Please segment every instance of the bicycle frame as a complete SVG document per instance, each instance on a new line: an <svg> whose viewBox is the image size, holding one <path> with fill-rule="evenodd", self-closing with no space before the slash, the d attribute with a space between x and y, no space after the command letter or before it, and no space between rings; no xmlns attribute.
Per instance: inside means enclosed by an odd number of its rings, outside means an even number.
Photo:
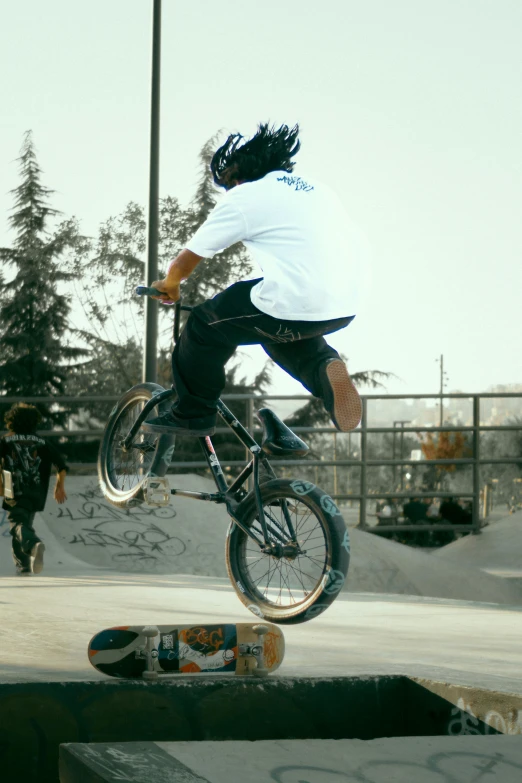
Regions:
<svg viewBox="0 0 522 783"><path fill-rule="evenodd" d="M277 477L260 446L227 406L219 399L217 406L217 410L221 417L251 454L252 458L231 485L228 485L210 437L198 438L217 489L217 493L209 493L189 490L171 489L171 494L208 502L224 503L231 518L261 549L266 551L271 548L261 494L259 487L259 467L261 463L272 479ZM238 519L235 512L243 498L238 499L238 494L252 474L254 475L254 490L259 518L264 538L264 542ZM159 435L153 460L148 472L149 476L164 477L170 465L175 446L176 434ZM125 449L132 448L133 439L153 408L175 395L175 391L171 389L154 395L145 405L122 444ZM181 310L192 311L192 307L182 306L179 301L175 306L174 331L174 341L179 338ZM297 545L297 539L288 509L285 503L282 508L292 541ZM285 544L283 536L275 534ZM142 289L143 294L151 289ZM271 533L275 533L272 525Z"/></svg>
<svg viewBox="0 0 522 783"><path fill-rule="evenodd" d="M271 478L277 478L268 460L255 440L223 402L218 400L218 413L252 455L252 459L246 465L239 475L229 486L226 480L210 436L198 439L218 492L214 493L177 489L170 489L171 494L209 502L224 503L233 521L262 548L269 546L265 515L259 489L259 466L261 462ZM254 489L260 522L264 537L264 542L237 518L235 512L243 498L238 499L237 495L252 474L254 474ZM168 471L175 446L176 435L159 435L152 464L148 472L151 476L164 477ZM152 398L144 407L123 443L132 448L132 439L152 409L159 403L175 395L174 390L169 390ZM284 513L292 539L296 539L289 513L284 508Z"/></svg>

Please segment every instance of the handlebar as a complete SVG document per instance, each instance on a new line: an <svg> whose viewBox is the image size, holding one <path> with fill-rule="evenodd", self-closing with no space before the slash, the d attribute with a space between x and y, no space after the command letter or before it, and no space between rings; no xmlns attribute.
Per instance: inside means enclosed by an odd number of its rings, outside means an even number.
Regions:
<svg viewBox="0 0 522 783"><path fill-rule="evenodd" d="M193 307L181 304L181 300L173 304L175 307L174 318L174 340L176 343L179 337L180 325L180 315L181 311L192 311ZM135 289L135 293L139 296L160 296L164 293L153 287L149 287L141 285Z"/></svg>
<svg viewBox="0 0 522 783"><path fill-rule="evenodd" d="M153 287L149 287L141 285L135 289L135 293L139 296L160 296L164 293ZM191 306L181 304L181 300L175 303L176 308L185 311L190 311L194 308Z"/></svg>
<svg viewBox="0 0 522 783"><path fill-rule="evenodd" d="M135 289L135 293L140 296L161 296L162 292L157 289L153 287L149 287L141 285Z"/></svg>

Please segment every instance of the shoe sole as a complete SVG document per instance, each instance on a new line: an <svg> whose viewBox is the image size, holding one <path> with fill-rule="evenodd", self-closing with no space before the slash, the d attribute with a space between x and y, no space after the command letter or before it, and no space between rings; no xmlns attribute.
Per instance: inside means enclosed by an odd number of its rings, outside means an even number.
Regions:
<svg viewBox="0 0 522 783"><path fill-rule="evenodd" d="M362 413L362 403L358 392L351 380L344 362L340 360L333 360L327 365L326 374L333 393L334 401L332 414L334 422L339 430L343 432L348 432L356 428L361 421Z"/></svg>
<svg viewBox="0 0 522 783"><path fill-rule="evenodd" d="M43 568L43 558L45 549L45 545L41 542L38 542L33 549L35 552L35 554L31 556L31 570L33 574L37 574L41 572Z"/></svg>
<svg viewBox="0 0 522 783"><path fill-rule="evenodd" d="M142 431L163 434L169 434L173 435L177 434L184 435L189 435L199 437L205 437L215 435L215 427L201 430L189 429L190 428L184 429L162 425L148 424L146 421L142 426Z"/></svg>

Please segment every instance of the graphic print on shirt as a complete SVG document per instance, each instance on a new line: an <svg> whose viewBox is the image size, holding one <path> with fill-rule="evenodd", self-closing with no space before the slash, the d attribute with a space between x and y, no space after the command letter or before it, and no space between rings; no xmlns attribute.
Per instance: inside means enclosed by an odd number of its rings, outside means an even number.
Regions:
<svg viewBox="0 0 522 783"><path fill-rule="evenodd" d="M314 190L314 186L311 186L300 177L294 176L284 176L276 178L278 182L283 182L291 186L295 185L295 190L299 191L301 190L307 192Z"/></svg>
<svg viewBox="0 0 522 783"><path fill-rule="evenodd" d="M15 498L40 485L41 480L40 473L40 469L41 459L38 455L38 451L34 444L12 443L12 450L10 455L6 455L5 460L5 469L11 472L12 476L14 494Z"/></svg>

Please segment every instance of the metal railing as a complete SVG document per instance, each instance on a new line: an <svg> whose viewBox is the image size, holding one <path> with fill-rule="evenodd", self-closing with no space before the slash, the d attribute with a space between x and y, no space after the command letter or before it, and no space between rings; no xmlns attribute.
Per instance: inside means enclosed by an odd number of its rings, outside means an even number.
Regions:
<svg viewBox="0 0 522 783"><path fill-rule="evenodd" d="M359 493L331 493L336 501L360 501L359 528L368 529L368 501L392 497L397 498L442 498L453 497L468 498L472 500L472 525L434 524L379 525L378 529L381 533L419 530L428 531L479 532L482 525L479 512L481 491L480 466L491 465L522 464L522 456L483 459L480 453L480 433L502 431L522 431L522 425L480 425L480 400L490 398L518 398L522 401L522 393L491 392L478 394L457 393L453 394L415 394L411 395L389 394L362 395L363 412L360 426L350 434L360 435L360 459L275 459L274 464L282 468L304 466L309 467L360 468ZM426 425L402 426L399 431L394 427L368 427L368 402L376 400L430 400L445 400L464 399L472 401L472 425L436 426ZM472 456L464 458L415 460L410 458L390 459L368 459L368 435L392 433L417 434L424 432L472 432ZM388 466L410 467L420 466L472 465L472 492L431 490L421 491L414 488L407 491L368 491L368 468ZM246 401L246 427L253 435L261 433L263 429L255 423L255 402L264 404L272 400L310 401L311 395L275 395L230 394L222 396L224 401ZM89 403L116 402L119 396L100 396L23 397L23 402L59 405ZM79 436L101 437L103 430L87 429L54 429L40 432L45 436L73 438ZM318 427L296 426L291 429L299 435L309 433L339 435L338 431L332 427ZM207 463L203 460L174 461L171 466L180 469L207 469ZM222 460L222 466L228 468L244 467L243 460ZM0 406L20 401L18 397L0 396ZM72 469L94 467L94 463L69 463ZM218 426L216 433L231 433L230 428Z"/></svg>

